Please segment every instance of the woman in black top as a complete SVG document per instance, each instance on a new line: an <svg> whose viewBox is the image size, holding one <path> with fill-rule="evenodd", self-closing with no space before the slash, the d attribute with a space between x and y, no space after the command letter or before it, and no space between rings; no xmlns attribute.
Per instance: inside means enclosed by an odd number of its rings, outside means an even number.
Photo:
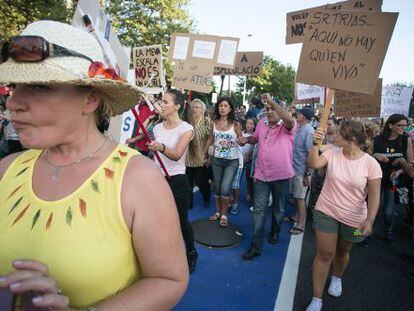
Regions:
<svg viewBox="0 0 414 311"><path fill-rule="evenodd" d="M385 236L388 242L391 242L392 238L392 229L394 221L394 194L391 179L391 173L396 170L396 167L392 165L395 159L400 158L404 158L409 162L413 162L413 154L411 141L404 133L404 129L408 124L408 120L403 114L393 114L388 119L381 134L374 139L373 155L379 162L382 168L383 176L381 186L381 191L383 211L384 216Z"/></svg>

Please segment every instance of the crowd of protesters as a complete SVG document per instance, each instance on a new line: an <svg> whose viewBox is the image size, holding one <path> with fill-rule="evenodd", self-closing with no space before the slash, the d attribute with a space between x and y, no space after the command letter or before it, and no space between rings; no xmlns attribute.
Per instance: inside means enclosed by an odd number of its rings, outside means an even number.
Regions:
<svg viewBox="0 0 414 311"><path fill-rule="evenodd" d="M230 97L220 97L210 112L203 100L197 99L188 102L179 90L168 90L158 99L151 96L141 98L138 103L138 114L149 135L150 140L136 122L132 137L125 141L129 148L111 141L100 132L100 116L109 118L108 109L126 110L116 97L110 105L100 93L97 83L95 89L63 82L49 89L43 86L51 78L44 74L31 81L25 81L26 68L9 69L6 64L0 70L10 71L9 83L17 83L13 96L5 94L0 97L0 159L9 155L2 163L3 187L0 192L10 198L21 188L11 174L25 183L28 179L22 175L29 167L38 194L46 200L41 203L58 202L79 185L78 176L87 181L99 166L110 161L123 164L118 168L105 168L103 174L94 177L91 188L80 196L72 196L68 202L79 201L80 214L85 217L99 202L92 198L108 178L117 183L116 192L108 190L105 198L124 212L126 219L117 219L122 213L109 208L96 214L104 223L114 216L116 228L113 242L122 244L126 258L114 258L115 265L131 267L119 282L132 289L134 283L153 293L154 287L148 279L157 278L156 284L166 289L158 295L170 295L169 300L149 301L152 306L172 306L182 296L188 281L186 273L195 271L198 256L188 215L190 209L194 208L193 187L198 185L203 201L203 208L209 208L212 193L215 199L215 210L208 219L225 229L232 222L237 223L240 199L248 201L253 219L252 236L249 247L241 256L248 262L264 253L266 213L270 209L271 224L267 239L270 244L277 244L283 221L292 222L289 233L293 235L304 234L306 218L312 219L316 237L316 254L313 264L313 297L307 311L321 311L323 290L331 267L332 271L328 293L336 298L342 294L342 277L350 259L349 253L354 243L370 244L375 219L379 209L383 211L385 240L391 244L397 204L407 206L407 222L412 223L413 211L413 145L409 134L409 119L403 115L391 115L382 126L374 120L339 120L330 113L326 131L319 130L319 115L309 106L287 109L285 103L267 93L252 99L249 111L244 105L237 107ZM172 195L165 198L145 187L147 197L153 200L150 205L133 203L137 197L133 189L121 184L120 173L128 179L152 180L165 191L169 185ZM87 293L83 296L72 292L69 284L66 290L73 306L88 306L118 292L120 288L110 288L107 293ZM92 39L66 25L52 24L67 34L69 38L56 40L46 24L35 24L32 29L64 44L77 38L87 41ZM46 263L29 261L13 263L12 269L35 276L26 271L36 271L49 283L55 281L47 273ZM39 126L33 132L25 131L25 122L16 131L11 120L11 113L26 114ZM75 149L87 142L87 155L71 162L60 145L72 144ZM52 302L38 300L37 306L69 306L68 300L61 300L60 289L50 286L45 292L58 297ZM107 300L103 305L116 306L130 300L128 294ZM130 99L139 96L120 82L111 82ZM30 108L41 102L51 122L41 117ZM82 51L80 46L72 65L84 70ZM170 261L179 271L166 268L161 257L168 252ZM57 105L68 94L72 96L69 103L78 110ZM66 136L68 129L77 133L76 126L84 129L68 143ZM286 201L293 203L295 214L285 215ZM155 228L155 222L169 233L167 241ZM156 165L163 168L167 183L158 174L148 177L157 170ZM12 226L19 222L31 205L27 206L13 221ZM136 160L137 151L156 162ZM73 216L70 206L65 215L66 223L71 224ZM51 211L45 225L45 231L52 226L53 216ZM22 187L22 198L34 196L29 190ZM126 195L125 202L114 201L121 191ZM144 233L152 235L153 241L137 238ZM23 243L24 232L19 232L14 238ZM152 243L165 248L159 255ZM52 250L49 255L51 264L57 260ZM32 222L32 230L40 216L38 211ZM177 228L181 229L185 247L181 243ZM97 221L95 225L98 235L103 230ZM22 163L30 163L23 171L18 171ZM177 213L170 215L174 199ZM81 251L75 244L70 244L72 251ZM12 273L5 279L13 285ZM133 217L138 212L147 219ZM40 158L40 166L36 165L34 159ZM20 204L18 200L8 214ZM78 228L79 238L85 232ZM130 234L135 242L129 245ZM100 48L96 47L96 54L100 56ZM70 164L58 165L59 160ZM82 110L82 117L78 118L78 111ZM407 254L409 260L414 261L414 257ZM132 162L121 162L124 157ZM89 106L82 101L87 97ZM143 292L136 288L135 295ZM240 191L243 184L247 191ZM140 267L135 257L139 257Z"/></svg>

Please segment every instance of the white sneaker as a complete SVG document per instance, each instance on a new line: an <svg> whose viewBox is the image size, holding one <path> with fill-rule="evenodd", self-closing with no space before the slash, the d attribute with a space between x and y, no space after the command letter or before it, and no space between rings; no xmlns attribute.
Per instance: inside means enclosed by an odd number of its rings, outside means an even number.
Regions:
<svg viewBox="0 0 414 311"><path fill-rule="evenodd" d="M252 212L254 211L254 206L250 206L249 210Z"/></svg>
<svg viewBox="0 0 414 311"><path fill-rule="evenodd" d="M306 311L321 311L322 309L322 299L321 299L314 297L313 298L311 302L306 309Z"/></svg>
<svg viewBox="0 0 414 311"><path fill-rule="evenodd" d="M342 292L342 285L341 278L340 278L333 276L332 275L331 280L328 290L328 294L334 297L337 297L341 296Z"/></svg>

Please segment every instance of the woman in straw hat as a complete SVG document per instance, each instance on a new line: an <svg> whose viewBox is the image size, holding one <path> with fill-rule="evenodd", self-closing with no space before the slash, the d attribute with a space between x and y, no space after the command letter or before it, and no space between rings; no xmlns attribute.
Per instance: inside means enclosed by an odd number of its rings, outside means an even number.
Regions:
<svg viewBox="0 0 414 311"><path fill-rule="evenodd" d="M91 310L160 310L172 308L184 293L188 283L188 266L173 197L166 181L154 163L125 146L113 142L98 131L97 123L105 118L128 110L140 96L136 88L124 82L113 70L105 68L99 61L103 60L102 50L92 35L66 24L42 20L31 24L2 51L2 56L8 60L0 65L0 82L16 84L14 94L7 104L12 114L13 123L19 133L22 145L30 150L7 157L0 164L0 288L16 294L34 292L33 304L55 310L67 310L71 308L81 308Z"/></svg>

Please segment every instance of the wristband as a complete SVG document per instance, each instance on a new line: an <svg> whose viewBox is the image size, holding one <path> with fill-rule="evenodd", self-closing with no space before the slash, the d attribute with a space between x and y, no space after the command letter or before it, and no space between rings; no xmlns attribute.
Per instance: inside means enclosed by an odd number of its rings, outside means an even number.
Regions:
<svg viewBox="0 0 414 311"><path fill-rule="evenodd" d="M317 141L313 141L313 146L318 146L319 144L319 142Z"/></svg>

